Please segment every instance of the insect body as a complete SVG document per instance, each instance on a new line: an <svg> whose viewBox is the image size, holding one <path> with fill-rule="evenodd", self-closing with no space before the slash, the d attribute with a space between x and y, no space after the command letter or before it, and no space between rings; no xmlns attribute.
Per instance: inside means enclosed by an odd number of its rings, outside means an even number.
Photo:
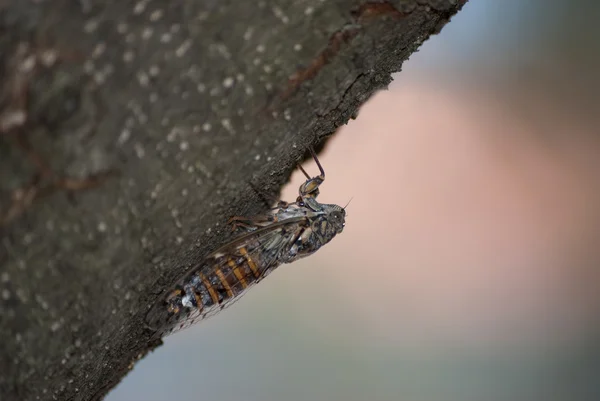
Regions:
<svg viewBox="0 0 600 401"><path fill-rule="evenodd" d="M345 209L335 204L321 204L316 199L319 193L319 187L324 181L326 175L315 154L311 149L312 154L321 174L312 178L299 166L307 179L299 188L299 195L295 202L291 203L280 201L277 207L267 214L248 218L234 217L230 221L235 227L242 227L247 231L210 255L204 261L193 268L163 297L151 308L146 317L147 326L156 332L155 336L164 336L187 327L200 320L213 315L235 302L250 287L261 280L283 263L289 263L313 253L330 241L343 230L345 223Z"/></svg>

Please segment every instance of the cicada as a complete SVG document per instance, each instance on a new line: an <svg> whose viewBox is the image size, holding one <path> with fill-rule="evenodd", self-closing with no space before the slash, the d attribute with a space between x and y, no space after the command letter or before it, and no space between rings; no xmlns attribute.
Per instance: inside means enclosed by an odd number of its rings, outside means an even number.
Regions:
<svg viewBox="0 0 600 401"><path fill-rule="evenodd" d="M282 264L292 262L312 254L329 242L345 228L345 208L334 204L323 204L318 202L319 188L325 179L325 172L312 148L311 153L321 173L314 177L309 176L302 166L298 166L307 179L299 188L299 194L295 202L291 203L281 201L266 214L248 218L234 217L229 220L235 228L241 228L243 233L212 253L202 262L192 268L151 308L146 317L146 322L149 328L155 331L155 337L169 335L217 313L235 302L251 287L263 279Z"/></svg>

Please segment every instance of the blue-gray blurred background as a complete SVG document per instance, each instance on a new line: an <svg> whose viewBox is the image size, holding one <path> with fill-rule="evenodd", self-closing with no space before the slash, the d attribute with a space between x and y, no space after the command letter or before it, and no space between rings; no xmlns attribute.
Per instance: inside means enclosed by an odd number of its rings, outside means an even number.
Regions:
<svg viewBox="0 0 600 401"><path fill-rule="evenodd" d="M328 175L321 192L322 201L344 204L351 198L345 232L312 257L282 267L221 315L167 338L164 345L140 362L106 400L259 400L263 401L346 400L462 401L467 400L600 400L600 112L598 98L600 62L600 3L591 1L471 0L443 31L423 44L405 65L388 91L377 94L362 109L358 119L339 131L320 157ZM292 200L303 177L297 174L282 196Z"/></svg>

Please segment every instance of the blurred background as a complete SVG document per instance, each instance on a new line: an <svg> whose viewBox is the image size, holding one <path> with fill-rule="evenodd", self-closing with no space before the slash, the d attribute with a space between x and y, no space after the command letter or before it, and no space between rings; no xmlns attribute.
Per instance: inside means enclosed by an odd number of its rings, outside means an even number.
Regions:
<svg viewBox="0 0 600 401"><path fill-rule="evenodd" d="M312 257L282 267L222 314L166 339L165 345L141 361L106 400L259 400L263 401L342 400L462 401L467 400L600 400L600 147L598 98L600 62L600 3L587 1L472 0L439 35L429 39L407 63L388 90L375 96L361 109L360 115L337 133L320 157L328 175L319 200L345 205L351 197L345 232ZM297 173L282 198L294 199L303 176ZM316 172L316 166L307 163L308 172Z"/></svg>

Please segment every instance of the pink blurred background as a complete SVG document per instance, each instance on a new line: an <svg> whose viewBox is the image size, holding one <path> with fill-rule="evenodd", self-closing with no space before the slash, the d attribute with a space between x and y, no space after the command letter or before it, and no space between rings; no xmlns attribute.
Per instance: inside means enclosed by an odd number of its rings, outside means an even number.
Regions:
<svg viewBox="0 0 600 401"><path fill-rule="evenodd" d="M345 233L310 258L282 267L226 312L167 339L165 345L141 362L107 400L217 399L222 400L589 400L600 400L600 285L600 144L596 95L599 88L597 30L590 29L600 6L585 1L470 1L441 34L429 40L407 63L388 90L375 95L361 110L359 117L336 133L320 157L328 175L319 200L345 205L351 197ZM298 172L281 197L293 200L304 177ZM316 166L307 163L308 172L316 172Z"/></svg>

